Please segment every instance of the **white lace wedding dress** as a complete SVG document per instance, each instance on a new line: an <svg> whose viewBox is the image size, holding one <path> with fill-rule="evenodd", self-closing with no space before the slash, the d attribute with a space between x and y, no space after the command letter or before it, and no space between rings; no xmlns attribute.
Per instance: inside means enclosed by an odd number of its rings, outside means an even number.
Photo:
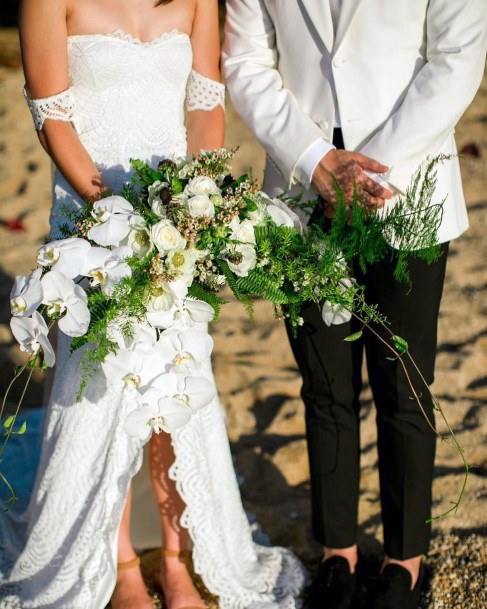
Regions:
<svg viewBox="0 0 487 609"><path fill-rule="evenodd" d="M61 335L55 378L46 422L41 459L33 495L27 512L16 521L0 515L0 608L103 609L108 602L115 584L117 532L129 483L141 465L143 444L125 433L123 425L128 404L99 378L94 380L79 404L75 397L79 381L80 352L69 355L69 340ZM223 100L222 86L192 71L192 50L189 36L174 30L146 44L120 32L107 35L71 36L69 42L70 90L46 100L28 101L38 129L46 117L70 121L100 170L106 183L116 192L130 177L129 158L141 158L156 164L161 158L186 155L185 109L211 109ZM294 608L306 579L298 559L288 550L254 544L235 477L221 405L216 401L196 415L172 437L176 460L170 472L186 505L182 524L189 529L194 546L193 553L195 568L211 592L219 597L221 609ZM56 171L51 222L53 236L63 222L62 205L77 206L82 203L61 175Z"/></svg>

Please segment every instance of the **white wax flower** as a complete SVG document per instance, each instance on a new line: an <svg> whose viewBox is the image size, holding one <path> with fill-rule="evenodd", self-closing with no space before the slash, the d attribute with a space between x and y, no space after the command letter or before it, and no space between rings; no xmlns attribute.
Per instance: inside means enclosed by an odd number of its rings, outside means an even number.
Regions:
<svg viewBox="0 0 487 609"><path fill-rule="evenodd" d="M151 237L154 244L158 251L163 255L171 251L181 251L185 249L186 245L186 241L184 238L169 220L166 219L159 222L151 227Z"/></svg>
<svg viewBox="0 0 487 609"><path fill-rule="evenodd" d="M243 220L241 223L238 217L231 222L230 227L232 231L231 238L237 241L244 243L249 243L255 245L256 241L254 228L252 223L249 219Z"/></svg>
<svg viewBox="0 0 487 609"><path fill-rule="evenodd" d="M11 319L10 326L13 334L20 346L20 350L31 355L37 355L42 348L45 364L49 367L53 367L55 363L55 354L47 336L49 331L45 321L38 311L35 311L31 317L15 317Z"/></svg>
<svg viewBox="0 0 487 609"><path fill-rule="evenodd" d="M189 182L185 188L185 194L191 197L199 195L217 195L221 194L221 189L217 185L214 180L206 176L199 176L194 178Z"/></svg>
<svg viewBox="0 0 487 609"><path fill-rule="evenodd" d="M208 333L194 328L188 329L172 328L163 332L160 337L155 346L155 350L162 361L169 367L169 371L173 371L178 373L185 372L189 372L200 369L210 358L213 348L213 340Z"/></svg>
<svg viewBox="0 0 487 609"><path fill-rule="evenodd" d="M90 313L87 304L87 296L84 290L70 279L54 270L53 270L44 275L41 281L43 290L43 302L47 307L47 312L50 317L59 319L58 326L66 335L73 337L83 336L87 332L90 321Z"/></svg>
<svg viewBox="0 0 487 609"><path fill-rule="evenodd" d="M94 203L92 211L92 215L97 222L88 232L89 239L102 246L117 246L122 240L126 238L130 230L130 219L134 212L133 207L130 202L122 197L116 195L104 198Z"/></svg>
<svg viewBox="0 0 487 609"><path fill-rule="evenodd" d="M111 250L104 248L94 248L88 253L83 271L84 275L91 278L90 284L92 288L99 286L102 292L109 296L113 294L115 288L123 279L132 275L131 267L124 260L131 256L133 252L131 248L127 246L122 246Z"/></svg>
<svg viewBox="0 0 487 609"><path fill-rule="evenodd" d="M230 251L232 252L226 254L231 258L235 255L240 258L239 262L232 261L228 258L226 258L228 264L233 273L241 277L246 277L251 270L255 268L257 260L256 251L252 245L248 244L238 244Z"/></svg>
<svg viewBox="0 0 487 609"><path fill-rule="evenodd" d="M43 296L42 286L40 280L42 273L42 269L36 269L27 277L20 275L16 276L14 284L10 294L10 299L11 313L13 316L28 317L32 315L42 302Z"/></svg>
<svg viewBox="0 0 487 609"><path fill-rule="evenodd" d="M38 264L44 267L51 267L68 278L73 279L81 274L87 252L91 249L90 243L84 239L72 237L64 240L56 240L46 244L39 249L37 260Z"/></svg>
<svg viewBox="0 0 487 609"><path fill-rule="evenodd" d="M328 300L323 303L322 316L323 320L327 326L336 325L340 325L349 322L353 314L349 310L338 304L332 305ZM351 287L352 287L353 283L350 279L344 278L341 282L341 288L344 292Z"/></svg>
<svg viewBox="0 0 487 609"><path fill-rule="evenodd" d="M196 195L190 198L187 202L188 209L191 216L196 218L199 217L214 217L215 213L215 208L209 196L204 194L200 195Z"/></svg>

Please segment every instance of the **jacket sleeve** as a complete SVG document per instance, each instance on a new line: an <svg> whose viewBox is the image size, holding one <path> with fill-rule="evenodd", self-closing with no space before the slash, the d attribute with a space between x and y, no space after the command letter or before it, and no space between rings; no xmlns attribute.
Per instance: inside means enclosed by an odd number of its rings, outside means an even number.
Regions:
<svg viewBox="0 0 487 609"><path fill-rule="evenodd" d="M325 136L320 128L300 108L295 97L285 86L277 68L278 54L273 22L266 8L263 0L227 0L227 13L223 51L223 68L228 88L235 108L254 135L280 169L288 185L292 185L297 178L295 174L299 160L312 144Z"/></svg>
<svg viewBox="0 0 487 609"><path fill-rule="evenodd" d="M410 85L401 105L374 136L359 151L391 167L387 179L395 188L404 193L413 175L425 159L436 154L454 130L456 124L471 102L481 82L484 70L487 41L487 0L430 0L426 19L427 61Z"/></svg>

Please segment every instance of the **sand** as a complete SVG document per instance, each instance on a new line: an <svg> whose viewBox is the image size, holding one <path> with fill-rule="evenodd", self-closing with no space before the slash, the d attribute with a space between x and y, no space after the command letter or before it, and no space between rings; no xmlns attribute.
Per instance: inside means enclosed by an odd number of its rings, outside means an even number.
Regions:
<svg viewBox="0 0 487 609"><path fill-rule="evenodd" d="M434 525L435 536L428 560L429 576L422 607L455 609L486 607L485 593L487 489L487 306L487 212L487 75L479 93L457 128L458 145L469 153L462 160L462 169L471 222L470 231L452 244L439 326L439 345L434 388L473 468L460 510ZM309 524L309 476L304 435L303 406L299 396L300 378L288 345L283 325L273 319L271 307L259 301L253 324L247 320L242 306L233 302L225 307L220 322L212 328L216 346L214 364L221 398L227 410L229 434L242 482L242 492L246 508L255 515L273 543L293 547L308 565L315 566L320 550L311 540ZM20 216L26 231L14 232L0 225L0 391L8 381L12 364L23 360L9 333L8 295L14 274L25 273L34 266L35 251L48 231L50 199L50 164L38 141L22 96L23 75L20 71L15 31L0 30L0 220L9 221ZM362 480L360 500L360 544L367 558L367 575L374 575L380 555L381 528L375 437L374 407L366 384L362 414ZM463 473L461 459L444 443L438 447L434 491L434 513L438 515L448 510L460 490ZM229 107L227 146L241 145L234 167L237 174L252 166L257 177L262 176L263 152ZM38 406L42 380L37 376L27 397L27 406ZM156 560L154 553L144 560L148 580Z"/></svg>

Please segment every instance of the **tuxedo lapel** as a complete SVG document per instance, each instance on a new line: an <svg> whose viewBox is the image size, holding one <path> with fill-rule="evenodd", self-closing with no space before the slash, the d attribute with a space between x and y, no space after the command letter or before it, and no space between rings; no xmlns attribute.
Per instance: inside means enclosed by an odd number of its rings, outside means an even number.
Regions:
<svg viewBox="0 0 487 609"><path fill-rule="evenodd" d="M330 53L332 52L334 41L334 30L330 7L328 0L299 0L306 11L317 33L320 37Z"/></svg>
<svg viewBox="0 0 487 609"><path fill-rule="evenodd" d="M340 13L334 45L334 52L336 52L342 43L348 30L352 24L353 21L360 4L367 0L342 0L342 4ZM321 2L317 2L319 5L323 0Z"/></svg>

